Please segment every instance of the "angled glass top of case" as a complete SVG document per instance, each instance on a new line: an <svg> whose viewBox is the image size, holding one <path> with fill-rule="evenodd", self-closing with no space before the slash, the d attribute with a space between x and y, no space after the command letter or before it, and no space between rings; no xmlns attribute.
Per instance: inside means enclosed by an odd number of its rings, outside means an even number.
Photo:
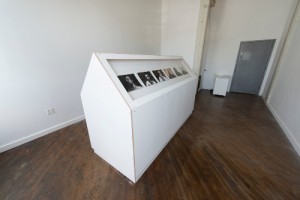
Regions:
<svg viewBox="0 0 300 200"><path fill-rule="evenodd" d="M195 79L195 76L181 57L173 56L161 56L139 55L111 54L96 54L98 57L118 89L129 104L140 104L177 87L178 87L191 79Z"/></svg>

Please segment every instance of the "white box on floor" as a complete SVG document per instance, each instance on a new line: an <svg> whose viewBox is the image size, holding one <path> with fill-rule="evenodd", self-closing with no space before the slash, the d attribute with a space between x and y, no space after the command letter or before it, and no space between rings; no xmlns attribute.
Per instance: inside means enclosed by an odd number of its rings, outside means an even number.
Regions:
<svg viewBox="0 0 300 200"><path fill-rule="evenodd" d="M131 181L136 182L191 114L193 110L197 84L197 79L186 64L181 57L110 54L102 54L94 53L91 60L81 93L82 102L86 119L91 145L94 150L94 152L131 180Z"/></svg>
<svg viewBox="0 0 300 200"><path fill-rule="evenodd" d="M219 75L215 75L215 82L213 92L214 95L217 95L226 96L227 91L229 82L231 77L227 75L222 75L224 76Z"/></svg>

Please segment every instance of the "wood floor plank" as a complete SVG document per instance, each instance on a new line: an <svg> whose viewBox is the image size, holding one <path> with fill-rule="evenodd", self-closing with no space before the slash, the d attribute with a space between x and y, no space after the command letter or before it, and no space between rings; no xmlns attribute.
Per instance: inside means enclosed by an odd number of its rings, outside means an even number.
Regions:
<svg viewBox="0 0 300 200"><path fill-rule="evenodd" d="M193 200L210 199L262 199L295 200L300 198L300 160L298 156L261 98L256 96L230 93L226 98L212 96L208 91L202 91L197 96L194 112L136 184L132 183L125 177L96 155L91 148L85 121L75 124L13 149L0 154L0 199L14 200L23 199L47 199L51 200L72 199L136 200L179 199Z"/></svg>

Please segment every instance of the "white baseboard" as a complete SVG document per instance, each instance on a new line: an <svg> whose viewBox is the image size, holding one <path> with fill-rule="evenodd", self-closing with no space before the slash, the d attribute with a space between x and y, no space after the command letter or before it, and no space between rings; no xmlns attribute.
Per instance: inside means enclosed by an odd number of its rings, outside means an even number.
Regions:
<svg viewBox="0 0 300 200"><path fill-rule="evenodd" d="M294 148L300 157L300 145L298 141L296 139L292 133L280 117L270 103L268 101L267 105L269 109L279 124L280 126L283 130L285 134Z"/></svg>
<svg viewBox="0 0 300 200"><path fill-rule="evenodd" d="M21 145L28 142L43 136L58 130L73 124L81 121L85 119L84 115L79 117L78 117L65 122L54 126L44 130L38 132L25 137L12 142L4 145L0 146L0 153Z"/></svg>

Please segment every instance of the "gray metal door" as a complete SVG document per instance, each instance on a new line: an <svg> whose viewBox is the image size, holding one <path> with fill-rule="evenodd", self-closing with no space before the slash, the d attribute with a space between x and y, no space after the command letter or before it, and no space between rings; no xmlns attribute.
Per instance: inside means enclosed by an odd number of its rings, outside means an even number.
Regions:
<svg viewBox="0 0 300 200"><path fill-rule="evenodd" d="M234 73L231 86L231 92L235 92L251 94L259 94L262 82L264 78L266 69L268 65L272 52L275 40L263 40L261 41L253 41L241 42L240 47L238 54Z"/></svg>

